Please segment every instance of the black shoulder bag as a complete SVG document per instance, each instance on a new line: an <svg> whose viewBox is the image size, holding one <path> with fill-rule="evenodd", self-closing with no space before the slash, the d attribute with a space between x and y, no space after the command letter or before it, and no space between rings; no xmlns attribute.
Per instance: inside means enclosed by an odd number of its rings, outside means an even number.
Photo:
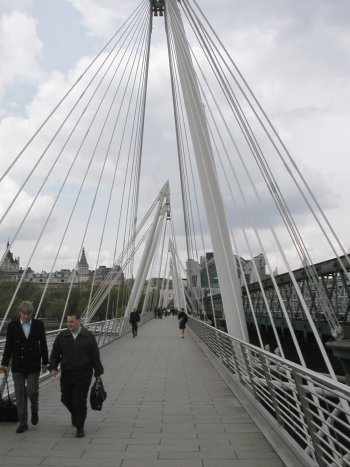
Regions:
<svg viewBox="0 0 350 467"><path fill-rule="evenodd" d="M107 394L104 388L103 383L101 377L97 377L91 388L90 395L90 401L91 409L94 410L100 411L102 408L103 402L106 400Z"/></svg>

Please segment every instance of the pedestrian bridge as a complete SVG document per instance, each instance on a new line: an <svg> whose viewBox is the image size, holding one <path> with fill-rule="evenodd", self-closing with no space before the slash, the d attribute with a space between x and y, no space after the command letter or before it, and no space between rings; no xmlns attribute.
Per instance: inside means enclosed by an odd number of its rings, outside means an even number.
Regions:
<svg viewBox="0 0 350 467"><path fill-rule="evenodd" d="M15 424L0 423L0 466L69 466L176 467L195 467L256 466L277 467L285 465L302 465L290 450L264 421L241 392L232 392L221 366L210 361L194 333L189 331L184 339L180 338L176 317L168 317L161 320L152 320L140 327L138 338L132 339L130 332L100 349L105 370L104 381L108 394L102 412L89 411L86 426L86 438L77 440L66 409L60 402L59 378L49 378L42 382L40 397L40 420L38 425L19 435L15 433Z"/></svg>
<svg viewBox="0 0 350 467"><path fill-rule="evenodd" d="M90 324L98 338L105 370L104 381L108 395L102 412L89 411L86 426L86 438L77 440L66 409L60 402L59 378L43 378L41 385L39 425L20 435L16 434L14 423L1 423L0 466L114 466L127 467L160 466L202 467L249 466L349 465L349 419L348 404L350 393L348 387L288 362L288 369L280 358L244 343L239 348L239 342L191 317L185 338L180 338L176 316L151 321L152 314L143 317L138 337L133 340L127 326L120 322Z"/></svg>

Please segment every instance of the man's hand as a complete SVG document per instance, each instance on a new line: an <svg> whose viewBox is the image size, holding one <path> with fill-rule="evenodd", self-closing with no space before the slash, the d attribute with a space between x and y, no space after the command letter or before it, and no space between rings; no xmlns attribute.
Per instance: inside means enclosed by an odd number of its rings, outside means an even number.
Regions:
<svg viewBox="0 0 350 467"><path fill-rule="evenodd" d="M42 372L43 374L47 372L47 365L42 365Z"/></svg>
<svg viewBox="0 0 350 467"><path fill-rule="evenodd" d="M51 376L55 377L57 375L58 371L56 370L51 370L50 372Z"/></svg>
<svg viewBox="0 0 350 467"><path fill-rule="evenodd" d="M7 371L7 367L5 366L0 366L0 373L5 373Z"/></svg>

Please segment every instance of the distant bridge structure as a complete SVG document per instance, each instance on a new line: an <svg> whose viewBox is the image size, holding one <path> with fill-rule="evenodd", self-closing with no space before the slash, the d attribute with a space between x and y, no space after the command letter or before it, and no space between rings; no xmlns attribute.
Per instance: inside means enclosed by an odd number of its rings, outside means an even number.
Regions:
<svg viewBox="0 0 350 467"><path fill-rule="evenodd" d="M340 258L345 268L340 267L337 258L314 264L319 280L319 284L323 289L342 328L346 338L350 338L350 285L348 272L350 268L344 256ZM323 304L319 297L313 283L310 279L305 268L300 268L292 272L307 303L313 319L317 324L317 328L320 334L332 338L332 331L323 312ZM304 313L299 299L295 291L288 273L277 275L275 278L289 314L294 329L305 332L310 332L311 330L307 323L307 319ZM271 278L261 280L271 307L273 317L277 327L285 327L282 312ZM259 324L269 325L268 315L260 289L257 283L247 285L249 290ZM252 312L247 297L246 290L242 290L246 320L252 322Z"/></svg>

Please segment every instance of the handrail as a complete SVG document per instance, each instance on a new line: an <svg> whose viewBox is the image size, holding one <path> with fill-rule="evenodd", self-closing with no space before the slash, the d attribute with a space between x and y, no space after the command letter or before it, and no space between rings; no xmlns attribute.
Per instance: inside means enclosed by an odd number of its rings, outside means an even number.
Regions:
<svg viewBox="0 0 350 467"><path fill-rule="evenodd" d="M350 466L350 388L346 385L273 354L248 343L241 341L197 319L190 317L188 324L195 333L211 350L215 355L229 370L236 383L251 394L252 398L259 407L259 411L265 413L267 419L273 417L278 424L285 437L291 440L291 445L296 446L301 456L322 467L331 466Z"/></svg>

